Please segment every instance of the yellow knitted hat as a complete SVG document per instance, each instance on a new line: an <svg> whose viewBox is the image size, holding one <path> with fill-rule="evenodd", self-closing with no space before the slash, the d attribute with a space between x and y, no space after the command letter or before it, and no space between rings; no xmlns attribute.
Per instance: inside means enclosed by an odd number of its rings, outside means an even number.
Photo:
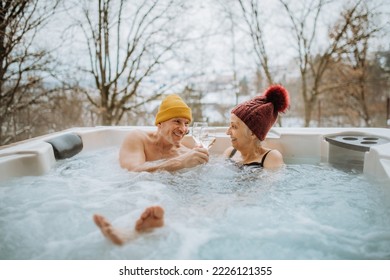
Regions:
<svg viewBox="0 0 390 280"><path fill-rule="evenodd" d="M173 95L168 95L162 102L157 113L155 121L155 125L173 118L185 118L189 120L191 123L192 119L192 114L191 110L188 106L178 95L172 94Z"/></svg>

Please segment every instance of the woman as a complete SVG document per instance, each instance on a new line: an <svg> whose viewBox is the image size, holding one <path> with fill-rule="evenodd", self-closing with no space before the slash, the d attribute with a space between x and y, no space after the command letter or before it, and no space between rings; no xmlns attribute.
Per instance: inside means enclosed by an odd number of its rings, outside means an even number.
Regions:
<svg viewBox="0 0 390 280"><path fill-rule="evenodd" d="M262 142L273 125L276 121L279 113L284 112L289 106L289 95L286 89L279 85L272 85L261 96L257 96L248 101L242 103L236 106L231 112L230 125L227 131L227 135L230 135L232 147L225 151L226 156L239 164L246 166L252 166L268 168L276 168L280 167L284 164L282 154L277 150L272 150L262 146Z"/></svg>

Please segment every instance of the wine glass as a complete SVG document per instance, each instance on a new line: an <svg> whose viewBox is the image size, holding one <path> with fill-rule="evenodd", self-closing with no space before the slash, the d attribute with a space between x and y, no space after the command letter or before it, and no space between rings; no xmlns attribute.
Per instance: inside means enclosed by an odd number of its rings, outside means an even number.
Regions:
<svg viewBox="0 0 390 280"><path fill-rule="evenodd" d="M201 134L202 128L208 127L208 123L206 122L194 122L193 125L192 130L192 134L194 141L195 139L196 145L200 145L202 144L200 138L201 138Z"/></svg>
<svg viewBox="0 0 390 280"><path fill-rule="evenodd" d="M211 127L203 126L200 132L200 142L203 147L209 149L215 141L216 139L216 129Z"/></svg>

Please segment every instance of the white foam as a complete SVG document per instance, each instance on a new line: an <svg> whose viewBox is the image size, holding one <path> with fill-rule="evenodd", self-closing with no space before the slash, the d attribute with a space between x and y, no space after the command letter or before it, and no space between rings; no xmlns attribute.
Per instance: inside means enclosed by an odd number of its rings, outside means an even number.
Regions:
<svg viewBox="0 0 390 280"><path fill-rule="evenodd" d="M86 153L60 162L56 168L46 175L38 177L26 177L12 180L0 186L0 259L217 259L375 259L390 258L390 219L390 196L388 188L378 183L367 180L364 176L340 171L325 165L290 165L278 171L241 170L219 158L214 158L207 164L179 172L133 173L121 169L117 161L117 149L110 148L93 153ZM166 214L166 226L140 237L130 244L119 248L106 241L92 220L92 214L99 213L109 218L115 226L132 230L135 221L146 206L159 204L164 207Z"/></svg>

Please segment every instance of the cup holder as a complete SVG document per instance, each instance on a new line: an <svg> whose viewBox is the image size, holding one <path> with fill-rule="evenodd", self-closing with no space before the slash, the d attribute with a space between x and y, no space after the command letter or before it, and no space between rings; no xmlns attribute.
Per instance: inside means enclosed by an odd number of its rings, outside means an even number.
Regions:
<svg viewBox="0 0 390 280"><path fill-rule="evenodd" d="M390 141L389 139L373 135L357 135L350 133L352 134L335 135L329 136L325 136L325 140L330 143L329 144L328 162L332 165L343 170L354 170L363 172L364 166L365 153L369 151L372 146L379 145L389 143Z"/></svg>
<svg viewBox="0 0 390 280"><path fill-rule="evenodd" d="M352 150L364 152L369 150L371 146L376 145L384 144L390 142L388 139L371 135L337 135L333 136L329 136L325 137L326 141L337 146Z"/></svg>
<svg viewBox="0 0 390 280"><path fill-rule="evenodd" d="M354 137L344 137L341 139L349 141L355 141L359 139L355 137Z"/></svg>
<svg viewBox="0 0 390 280"><path fill-rule="evenodd" d="M359 143L366 145L373 145L378 143L375 141L362 141Z"/></svg>

